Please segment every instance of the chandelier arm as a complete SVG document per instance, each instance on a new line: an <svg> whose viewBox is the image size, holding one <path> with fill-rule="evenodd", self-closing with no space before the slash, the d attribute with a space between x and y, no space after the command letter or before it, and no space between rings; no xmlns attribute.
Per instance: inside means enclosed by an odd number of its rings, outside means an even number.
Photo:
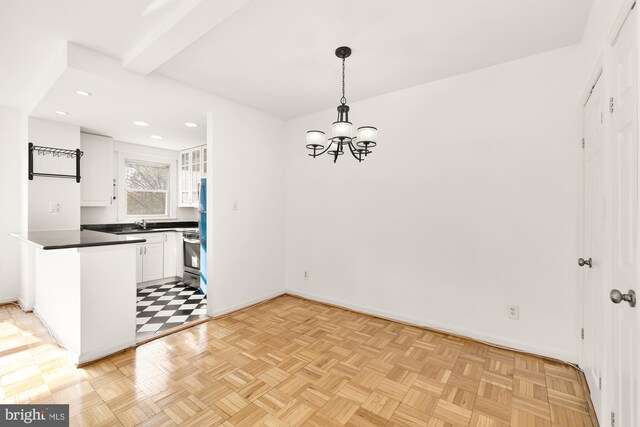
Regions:
<svg viewBox="0 0 640 427"><path fill-rule="evenodd" d="M328 140L327 147L322 151L314 156L315 157L319 156L327 152L331 146L331 144L332 144L330 140Z"/></svg>
<svg viewBox="0 0 640 427"><path fill-rule="evenodd" d="M362 162L363 159L361 157L357 156L354 150L354 148L352 142L348 142L349 148L349 149L351 153L354 157L355 158L360 162Z"/></svg>

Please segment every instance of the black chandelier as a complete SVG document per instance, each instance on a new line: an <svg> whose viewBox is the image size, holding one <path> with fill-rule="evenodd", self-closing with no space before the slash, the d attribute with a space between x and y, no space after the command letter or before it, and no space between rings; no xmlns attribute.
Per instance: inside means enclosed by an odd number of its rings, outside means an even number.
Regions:
<svg viewBox="0 0 640 427"><path fill-rule="evenodd" d="M324 132L317 130L308 131L306 136L307 148L314 151L308 156L316 157L326 153L333 156L334 164L340 155L344 154L346 148L348 148L352 155L361 163L376 145L377 133L377 128L370 126L365 126L357 128L357 137L352 137L353 126L348 117L350 107L346 104L345 89L345 61L351 54L351 48L344 46L336 49L335 53L337 57L342 59L342 96L340 100L340 105L337 107L338 115L337 121L332 124L332 137L327 139Z"/></svg>

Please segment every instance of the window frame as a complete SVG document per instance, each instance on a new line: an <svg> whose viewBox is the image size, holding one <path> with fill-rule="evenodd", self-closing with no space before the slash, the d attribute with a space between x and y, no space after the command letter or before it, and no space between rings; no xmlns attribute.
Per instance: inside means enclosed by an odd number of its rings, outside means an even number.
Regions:
<svg viewBox="0 0 640 427"><path fill-rule="evenodd" d="M118 189L117 210L118 208L117 217L119 221L149 219L176 219L177 173L177 159L172 158L134 153L118 152L117 184ZM125 174L127 160L128 161L156 166L169 166L169 179L167 191L167 207L166 214L131 215L127 214L127 194ZM161 189L157 192L164 192Z"/></svg>

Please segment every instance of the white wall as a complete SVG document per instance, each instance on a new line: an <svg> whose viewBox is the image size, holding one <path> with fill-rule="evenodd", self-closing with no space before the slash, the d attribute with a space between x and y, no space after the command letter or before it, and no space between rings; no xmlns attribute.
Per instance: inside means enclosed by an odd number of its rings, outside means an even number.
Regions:
<svg viewBox="0 0 640 427"><path fill-rule="evenodd" d="M24 211L22 200L23 196L26 192L26 182L27 178L22 160L27 149L27 143L21 137L21 116L18 111L0 107L0 146L5 160L0 168L0 193L5 201L0 218L0 302L15 301L18 295L21 278L21 247L19 241L9 236L10 232L22 231Z"/></svg>
<svg viewBox="0 0 640 427"><path fill-rule="evenodd" d="M207 192L208 212L208 314L219 315L281 293L284 289L284 193L285 189L284 172L286 143L284 121L238 104L223 101L212 105L212 111L208 116L208 162L210 166Z"/></svg>
<svg viewBox="0 0 640 427"><path fill-rule="evenodd" d="M291 292L353 308L456 332L576 362L577 358L578 317L576 300L577 199L580 131L579 85L576 81L578 48L570 47L350 104L353 124L378 126L380 143L370 158L360 165L348 153L334 165L328 157L313 159L307 156L304 139L306 130L319 128L328 131L337 114L334 109L290 121L288 126L286 216L286 286ZM520 305L520 321L507 319L508 304ZM310 272L308 281L303 278L304 271Z"/></svg>
<svg viewBox="0 0 640 427"><path fill-rule="evenodd" d="M79 229L80 221L80 184L76 183L75 179L63 178L36 177L28 183L28 224L29 230L52 230ZM80 148L80 127L33 117L29 117L28 132L29 141L38 146L44 146L74 150ZM34 154L34 171L44 173L75 174L75 159L64 157L43 156ZM61 203L61 213L50 213L49 204L53 202Z"/></svg>
<svg viewBox="0 0 640 427"><path fill-rule="evenodd" d="M147 146L114 140L113 173L113 178L117 179L117 153L122 152L163 157L179 161L179 152L177 151ZM131 220L119 221L117 217L117 212L119 199L116 199L115 204L105 207L81 207L81 224L105 224L121 222L131 222ZM177 208L176 215L176 219L182 221L197 221L198 213L197 208ZM177 205L178 201L179 193L176 188L172 195L173 197L172 203ZM176 172L179 173L178 166L176 166Z"/></svg>

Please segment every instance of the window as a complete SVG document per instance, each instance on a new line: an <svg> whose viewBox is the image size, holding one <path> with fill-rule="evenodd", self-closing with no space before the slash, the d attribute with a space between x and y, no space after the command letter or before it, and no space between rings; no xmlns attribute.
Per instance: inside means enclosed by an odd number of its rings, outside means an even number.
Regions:
<svg viewBox="0 0 640 427"><path fill-rule="evenodd" d="M136 215L168 215L169 187L170 164L163 165L144 163L134 160L125 160L125 188L127 200L126 214L129 216Z"/></svg>
<svg viewBox="0 0 640 427"><path fill-rule="evenodd" d="M150 157L132 154L119 153L119 192L118 215L120 220L135 218L168 218L174 216L171 212L175 211L172 191L175 187L175 160Z"/></svg>

